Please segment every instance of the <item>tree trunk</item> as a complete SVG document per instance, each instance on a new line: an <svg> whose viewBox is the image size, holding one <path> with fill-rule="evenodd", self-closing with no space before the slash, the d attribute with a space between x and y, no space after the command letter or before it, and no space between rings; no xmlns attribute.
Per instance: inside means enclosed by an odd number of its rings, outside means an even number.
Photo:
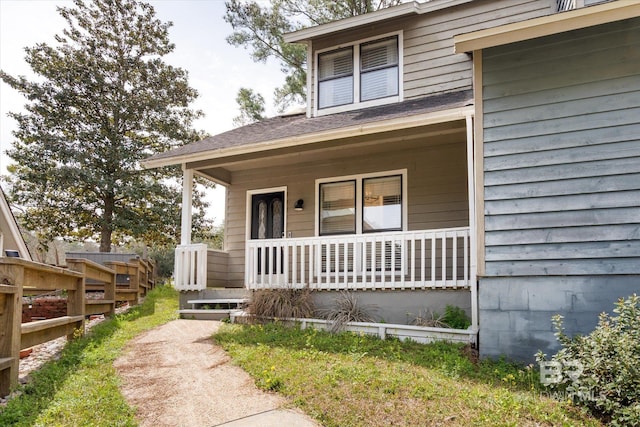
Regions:
<svg viewBox="0 0 640 427"><path fill-rule="evenodd" d="M100 252L111 252L111 240L113 228L112 226L113 218L113 213L115 200L115 196L109 196L104 199L104 210L102 218L101 231L100 248Z"/></svg>

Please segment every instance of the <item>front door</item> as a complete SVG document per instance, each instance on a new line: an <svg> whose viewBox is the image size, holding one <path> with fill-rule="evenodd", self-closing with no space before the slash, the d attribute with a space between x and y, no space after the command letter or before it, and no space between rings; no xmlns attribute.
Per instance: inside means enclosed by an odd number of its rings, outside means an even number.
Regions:
<svg viewBox="0 0 640 427"><path fill-rule="evenodd" d="M251 239L279 239L284 237L284 207L284 191L279 191L270 193L256 194L252 195L251 200ZM264 273L268 274L272 266L274 272L276 271L277 259L277 248L268 248L265 257L265 261L266 267ZM261 248L258 252L257 266L258 274L262 274L261 255ZM282 270L283 264L282 257L281 262L280 270Z"/></svg>

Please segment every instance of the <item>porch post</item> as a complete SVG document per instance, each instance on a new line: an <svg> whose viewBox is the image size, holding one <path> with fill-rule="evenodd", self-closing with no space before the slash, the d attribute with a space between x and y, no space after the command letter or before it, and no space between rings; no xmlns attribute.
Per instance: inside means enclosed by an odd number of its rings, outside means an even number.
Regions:
<svg viewBox="0 0 640 427"><path fill-rule="evenodd" d="M474 142L473 137L474 133L473 126L473 115L469 113L466 117L467 145L467 172L469 211L470 255L470 271L471 307L471 315L472 327L476 332L478 329L478 308L477 285L477 246L475 193L474 152Z"/></svg>
<svg viewBox="0 0 640 427"><path fill-rule="evenodd" d="M191 244L192 214L192 202L193 180L193 169L187 169L185 164L183 167L183 188L182 201L181 224L181 245L187 245Z"/></svg>

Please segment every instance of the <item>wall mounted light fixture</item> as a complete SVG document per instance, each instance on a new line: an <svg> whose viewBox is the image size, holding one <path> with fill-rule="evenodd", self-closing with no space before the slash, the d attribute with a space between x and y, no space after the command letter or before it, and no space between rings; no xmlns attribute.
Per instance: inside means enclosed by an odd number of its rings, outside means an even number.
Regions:
<svg viewBox="0 0 640 427"><path fill-rule="evenodd" d="M303 207L304 203L303 199L298 199L295 204L294 206L294 210L299 211L303 211Z"/></svg>

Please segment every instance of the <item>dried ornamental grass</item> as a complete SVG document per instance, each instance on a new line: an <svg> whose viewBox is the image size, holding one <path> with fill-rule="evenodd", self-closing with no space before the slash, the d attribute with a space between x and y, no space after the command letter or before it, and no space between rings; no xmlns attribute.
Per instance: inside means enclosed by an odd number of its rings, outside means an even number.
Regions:
<svg viewBox="0 0 640 427"><path fill-rule="evenodd" d="M308 318L313 316L314 311L314 307L312 299L312 292L309 288L295 289L283 288L285 289L267 289L254 291L248 306L248 312L256 318Z"/></svg>
<svg viewBox="0 0 640 427"><path fill-rule="evenodd" d="M375 305L364 305L359 303L355 293L346 291L341 291L335 299L335 306L331 308L320 310L319 313L322 317L332 322L330 332L337 332L341 330L347 322L376 322L371 312L377 309Z"/></svg>

